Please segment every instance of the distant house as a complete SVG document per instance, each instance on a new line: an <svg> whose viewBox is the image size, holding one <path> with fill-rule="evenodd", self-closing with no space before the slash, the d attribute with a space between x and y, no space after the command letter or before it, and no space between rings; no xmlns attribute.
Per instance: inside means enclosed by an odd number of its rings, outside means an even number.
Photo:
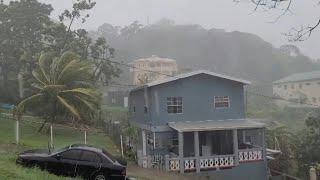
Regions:
<svg viewBox="0 0 320 180"><path fill-rule="evenodd" d="M133 78L133 84L136 85L143 85L143 84L157 80L164 79L168 77L167 75L174 75L176 74L178 70L176 61L172 59L158 57L158 56L153 55L152 57L146 58L138 59L132 62L131 65L136 68L132 68Z"/></svg>
<svg viewBox="0 0 320 180"><path fill-rule="evenodd" d="M291 75L277 81L273 82L273 95L276 97L294 101L299 102L303 104L314 106L319 106L320 104L320 71L311 71L313 72L300 73Z"/></svg>
<svg viewBox="0 0 320 180"><path fill-rule="evenodd" d="M139 128L138 159L139 165L146 168L159 166L167 171L177 171L181 173L213 173L213 178L229 180L233 179L242 180L254 179L255 180L267 180L267 174L266 152L265 141L265 126L257 120L247 119L245 115L245 87L251 83L248 81L207 71L196 71L148 83L131 91L129 97L130 121Z"/></svg>
<svg viewBox="0 0 320 180"><path fill-rule="evenodd" d="M112 86L113 85L109 86L103 87L101 85L100 90L102 93L102 104L111 107L122 107L127 108L128 106L128 100L129 92L131 88L118 86Z"/></svg>

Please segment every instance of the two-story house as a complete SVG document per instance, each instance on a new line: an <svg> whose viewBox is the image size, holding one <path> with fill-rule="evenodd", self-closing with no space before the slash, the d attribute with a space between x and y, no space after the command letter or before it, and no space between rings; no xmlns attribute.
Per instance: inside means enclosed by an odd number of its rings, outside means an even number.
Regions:
<svg viewBox="0 0 320 180"><path fill-rule="evenodd" d="M139 165L146 168L155 167L159 167L169 171L177 171L183 173L196 173L199 175L213 173L212 177L216 179L259 180L263 180L267 179L267 168L265 138L265 125L256 121L246 119L245 92L245 87L251 83L248 81L207 71L196 71L189 73L183 74L158 81L148 83L131 91L129 97L130 120L139 128L139 142L137 146Z"/></svg>

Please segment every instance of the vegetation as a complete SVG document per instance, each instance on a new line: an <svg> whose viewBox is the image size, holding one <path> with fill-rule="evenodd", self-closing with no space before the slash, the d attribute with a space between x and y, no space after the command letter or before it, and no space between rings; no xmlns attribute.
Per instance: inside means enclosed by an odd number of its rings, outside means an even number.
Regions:
<svg viewBox="0 0 320 180"><path fill-rule="evenodd" d="M35 179L64 180L68 178L63 178L57 177L41 171L37 169L29 169L21 167L16 165L15 162L16 155L24 150L28 149L39 148L47 149L47 136L46 132L42 133L35 132L41 126L41 122L38 118L30 117L23 117L24 120L21 123L21 145L18 146L13 143L15 139L15 132L14 128L15 122L8 116L1 115L0 118L1 125L0 128L0 179L6 179L10 180L21 179L31 180ZM56 149L58 149L74 143L84 143L84 134L79 130L63 126L54 126L54 138ZM87 138L88 143L106 149L115 155L119 154L119 150L117 148L110 139L101 132L97 130L88 131Z"/></svg>
<svg viewBox="0 0 320 180"><path fill-rule="evenodd" d="M93 82L93 72L92 65L86 61L81 61L77 55L71 52L67 52L57 59L52 53L42 54L39 59L38 66L33 72L33 80L32 85L36 90L36 94L33 95L20 102L14 112L20 117L27 109L37 113L46 120L44 123L56 123L56 119L58 116L70 121L74 121L73 124L88 123L87 121L91 119L96 115L96 111L100 108L100 93L94 89Z"/></svg>
<svg viewBox="0 0 320 180"><path fill-rule="evenodd" d="M22 0L20 1L11 1L7 4L2 1L0 3L0 37L1 41L0 48L1 49L0 56L0 84L0 101L14 104L19 101L18 82L17 80L18 74L24 74L26 79L31 76L32 72L37 66L38 60L43 52L53 52L57 56L62 55L64 52L71 51L80 56L79 59L91 61L93 64L95 80L102 80L105 84L120 73L117 67L109 62L108 59L113 58L115 50L109 46L103 38L99 38L97 41L93 41L88 35L87 30L72 28L73 24L78 21L84 22L90 16L87 12L95 6L95 2L88 0L79 0L75 1L72 10L65 10L59 17L60 21L58 22L50 18L51 13L53 9L51 5L41 3L36 0ZM24 91L28 96L32 94L29 89L28 84L25 84ZM90 51L95 54L89 54Z"/></svg>

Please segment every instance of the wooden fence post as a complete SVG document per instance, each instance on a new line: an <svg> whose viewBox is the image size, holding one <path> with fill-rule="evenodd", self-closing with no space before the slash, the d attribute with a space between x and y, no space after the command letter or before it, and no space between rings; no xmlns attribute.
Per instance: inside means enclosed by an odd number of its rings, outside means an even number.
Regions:
<svg viewBox="0 0 320 180"><path fill-rule="evenodd" d="M20 134L19 129L20 131L19 126L19 120L16 120L16 129L15 127L16 135L16 143L18 146L20 138Z"/></svg>
<svg viewBox="0 0 320 180"><path fill-rule="evenodd" d="M87 131L85 129L84 134L84 143L87 144Z"/></svg>
<svg viewBox="0 0 320 180"><path fill-rule="evenodd" d="M50 148L51 148L55 147L53 145L53 127L51 123L50 128Z"/></svg>

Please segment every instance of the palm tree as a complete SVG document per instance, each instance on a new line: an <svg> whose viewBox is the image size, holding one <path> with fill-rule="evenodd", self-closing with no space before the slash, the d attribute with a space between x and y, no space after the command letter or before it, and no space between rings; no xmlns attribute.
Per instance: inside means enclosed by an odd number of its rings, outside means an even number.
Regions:
<svg viewBox="0 0 320 180"><path fill-rule="evenodd" d="M70 123L84 123L93 118L99 108L100 110L100 103L101 95L94 87L94 79L93 66L89 62L82 60L75 54L71 52L66 52L60 57L55 57L54 53L43 53L40 57L36 68L32 73L32 79L31 84L35 89L35 94L21 101L15 109L14 113L19 119L26 110L32 109L32 112L37 113L45 120L39 131L43 128L46 123L52 124L56 122L58 116L73 121Z"/></svg>

